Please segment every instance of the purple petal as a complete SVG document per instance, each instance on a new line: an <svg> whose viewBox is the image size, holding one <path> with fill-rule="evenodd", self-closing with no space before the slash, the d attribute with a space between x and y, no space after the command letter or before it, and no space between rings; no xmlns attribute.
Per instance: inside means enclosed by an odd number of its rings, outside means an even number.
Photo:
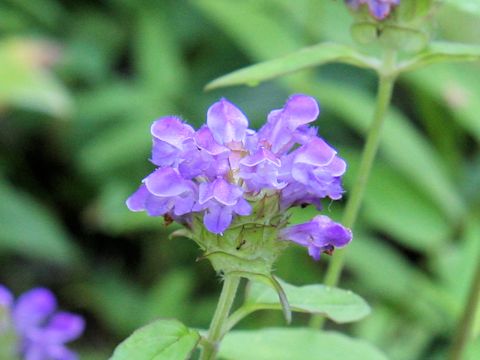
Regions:
<svg viewBox="0 0 480 360"><path fill-rule="evenodd" d="M302 94L298 94L290 97L287 101L282 113L282 116L287 119L287 126L289 130L293 131L302 125L315 121L319 114L319 109L318 104L314 98Z"/></svg>
<svg viewBox="0 0 480 360"><path fill-rule="evenodd" d="M201 129L196 132L195 137L195 141L198 147L204 150L211 155L217 155L231 151L228 148L218 144L215 140L211 131L207 126L203 126Z"/></svg>
<svg viewBox="0 0 480 360"><path fill-rule="evenodd" d="M12 294L9 289L4 286L0 284L0 307L6 308L6 309L10 308L13 303L14 299L13 295Z"/></svg>
<svg viewBox="0 0 480 360"><path fill-rule="evenodd" d="M334 158L337 152L327 144L323 139L316 137L309 142L298 149L295 153L294 163L302 163L315 166L324 166L330 163Z"/></svg>
<svg viewBox="0 0 480 360"><path fill-rule="evenodd" d="M135 192L127 199L126 204L128 208L132 211L136 212L145 210L145 204L149 196L151 195L148 190L144 184L143 184L138 188L139 189Z"/></svg>
<svg viewBox="0 0 480 360"><path fill-rule="evenodd" d="M228 228L232 220L232 211L231 207L218 205L214 205L209 207L205 213L204 218L204 224L208 231L216 234L220 234Z"/></svg>
<svg viewBox="0 0 480 360"><path fill-rule="evenodd" d="M252 167L257 165L263 162L269 162L274 165L280 168L281 164L281 163L280 159L271 152L263 147L261 147L255 154L245 157L240 161L240 164L245 166Z"/></svg>
<svg viewBox="0 0 480 360"><path fill-rule="evenodd" d="M41 338L40 340L46 343L53 343L62 344L76 339L81 336L85 328L85 320L80 316L65 312L59 312L54 315L46 326L41 330Z"/></svg>
<svg viewBox="0 0 480 360"><path fill-rule="evenodd" d="M237 203L233 208L233 211L237 214L241 216L247 216L251 214L252 208L250 204L244 198L240 198Z"/></svg>
<svg viewBox="0 0 480 360"><path fill-rule="evenodd" d="M221 178L217 178L213 184L213 195L215 199L220 203L227 206L231 206L236 204L239 197L242 196L243 192L240 188L236 186L229 183Z"/></svg>
<svg viewBox="0 0 480 360"><path fill-rule="evenodd" d="M184 140L193 136L194 132L192 127L183 123L180 119L176 117L171 116L162 118L154 122L151 128L151 134L156 138L162 141L179 149L182 149L182 144Z"/></svg>
<svg viewBox="0 0 480 360"><path fill-rule="evenodd" d="M52 292L44 288L35 288L23 294L19 297L13 310L13 318L15 326L20 333L23 333L31 328L36 326L46 320L46 318L52 314L56 308L56 300Z"/></svg>
<svg viewBox="0 0 480 360"><path fill-rule="evenodd" d="M155 196L150 194L145 203L145 210L149 216L160 216L164 215L170 211L174 207L175 203L175 197L161 197Z"/></svg>
<svg viewBox="0 0 480 360"><path fill-rule="evenodd" d="M186 184L184 179L172 168L159 168L147 177L144 182L149 192L157 196L166 197L177 196L189 190L189 188Z"/></svg>
<svg viewBox="0 0 480 360"><path fill-rule="evenodd" d="M226 144L235 141L242 142L245 137L248 125L248 121L244 114L234 105L225 99L221 99L221 100L213 104L209 109L207 113L207 124L211 131L216 141L220 144Z"/></svg>

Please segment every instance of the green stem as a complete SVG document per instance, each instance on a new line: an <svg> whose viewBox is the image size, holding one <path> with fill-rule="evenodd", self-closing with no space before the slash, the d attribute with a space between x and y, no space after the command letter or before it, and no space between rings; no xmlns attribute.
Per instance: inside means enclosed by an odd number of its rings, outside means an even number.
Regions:
<svg viewBox="0 0 480 360"><path fill-rule="evenodd" d="M240 277L226 274L224 280L221 294L213 317L211 322L209 331L203 351L199 360L212 360L216 358L220 341L224 334L224 327L234 301L240 281Z"/></svg>
<svg viewBox="0 0 480 360"><path fill-rule="evenodd" d="M480 255L477 264L476 270L468 299L454 338L450 356L450 360L459 360L463 359L463 355L471 336L477 312L480 305Z"/></svg>
<svg viewBox="0 0 480 360"><path fill-rule="evenodd" d="M363 151L356 181L349 195L342 221L343 225L349 228L353 228L356 222L368 180L379 145L381 137L381 132L384 119L390 103L396 75L395 60L396 62L396 53L393 51L386 51L381 68L378 69L379 79L377 94L377 100L373 119L367 137L366 143ZM325 276L325 285L334 286L338 283L344 264L346 254L346 250L344 249L336 252L334 257L331 260ZM321 328L324 322L324 317L317 315L311 318L310 327Z"/></svg>

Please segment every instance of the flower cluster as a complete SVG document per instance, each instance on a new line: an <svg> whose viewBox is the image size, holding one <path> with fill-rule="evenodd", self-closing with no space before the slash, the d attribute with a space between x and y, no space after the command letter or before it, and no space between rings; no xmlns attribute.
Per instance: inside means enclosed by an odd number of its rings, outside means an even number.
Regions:
<svg viewBox="0 0 480 360"><path fill-rule="evenodd" d="M371 15L377 19L382 20L386 18L391 12L393 7L399 5L400 0L346 0L347 5L356 10L363 4L368 5Z"/></svg>
<svg viewBox="0 0 480 360"><path fill-rule="evenodd" d="M319 116L319 107L314 98L298 94L290 97L283 108L271 111L264 126L257 131L249 129L247 117L235 106L224 98L217 102L208 109L206 124L196 131L177 117L171 116L161 118L153 123L151 130L153 137L152 161L158 168L143 180L141 186L126 202L131 211L145 211L152 216L165 216L188 226L195 216L202 216L203 224L210 233L223 234L235 218L253 214L252 206L266 196L278 196L278 212L284 213L289 207L310 204L321 208L320 200L327 197L333 200L341 199L342 193L341 177L346 169L346 164L324 140L317 136L317 129L309 126ZM329 234L320 238L314 233L312 239L299 240L296 230L284 232L283 239L291 240L308 247L311 255L317 259L321 252L337 246L344 246L351 238L350 231L324 216L318 228L310 227L313 232L328 230ZM345 230L341 235L337 228Z"/></svg>
<svg viewBox="0 0 480 360"><path fill-rule="evenodd" d="M74 360L78 358L76 354L68 349L64 344L79 337L83 332L85 325L83 318L77 315L65 312L56 312L56 300L52 292L44 288L35 288L23 294L15 301L13 296L7 288L0 284L0 310L4 310L11 319L14 331L18 340L17 353L26 360ZM0 330L2 330L2 323L0 323Z"/></svg>

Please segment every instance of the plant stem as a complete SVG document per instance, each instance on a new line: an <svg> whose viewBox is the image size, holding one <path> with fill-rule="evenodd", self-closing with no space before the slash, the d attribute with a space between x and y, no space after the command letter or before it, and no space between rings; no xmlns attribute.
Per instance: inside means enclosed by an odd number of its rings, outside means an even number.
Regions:
<svg viewBox="0 0 480 360"><path fill-rule="evenodd" d="M240 277L232 275L226 274L224 280L221 294L213 317L210 326L206 344L203 349L200 360L215 360L218 350L219 343L224 334L223 333L224 327L231 308L233 304L240 281Z"/></svg>
<svg viewBox="0 0 480 360"><path fill-rule="evenodd" d="M459 360L463 359L463 355L472 333L472 330L480 302L480 255L477 263L476 270L468 299L463 314L456 331L450 355L450 360Z"/></svg>
<svg viewBox="0 0 480 360"><path fill-rule="evenodd" d="M382 126L390 103L396 76L396 70L395 66L396 56L396 52L387 50L384 57L381 68L378 71L379 79L376 104L373 121L370 126L362 155L357 177L348 199L342 221L343 225L349 228L353 228L357 219L367 183L380 142ZM344 263L347 250L343 249L336 252L334 257L330 261L325 277L325 285L334 286L338 284ZM323 326L324 319L320 314L312 317L310 324L311 327L319 328Z"/></svg>

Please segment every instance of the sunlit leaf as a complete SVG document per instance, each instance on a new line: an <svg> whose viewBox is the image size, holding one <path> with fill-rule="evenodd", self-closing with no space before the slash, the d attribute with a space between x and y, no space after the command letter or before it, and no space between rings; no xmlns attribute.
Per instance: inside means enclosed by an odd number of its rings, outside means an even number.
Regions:
<svg viewBox="0 0 480 360"><path fill-rule="evenodd" d="M349 291L317 284L313 285L295 286L280 280L278 280L286 295L292 311L303 312L314 314L321 314L339 323L356 321L364 317L369 314L370 309L366 302L357 295ZM259 282L252 282L249 288L245 302L245 306L249 307L253 310L268 309L281 309L277 294L271 287Z"/></svg>
<svg viewBox="0 0 480 360"><path fill-rule="evenodd" d="M444 4L445 3L453 7L455 7L463 11L476 15L480 15L480 1L478 0L444 0Z"/></svg>
<svg viewBox="0 0 480 360"><path fill-rule="evenodd" d="M336 62L345 63L362 67L376 67L376 60L367 57L359 53L352 47L340 44L330 43L324 43L302 49L283 57L260 63L233 72L216 79L205 86L207 90L220 87L244 84L251 85L256 85L264 81L272 79L301 70L327 63Z"/></svg>
<svg viewBox="0 0 480 360"><path fill-rule="evenodd" d="M137 330L117 347L112 355L111 360L129 360L133 359L138 360L185 360L196 347L200 337L198 332L190 329L177 320L169 319L162 319L156 321Z"/></svg>
<svg viewBox="0 0 480 360"><path fill-rule="evenodd" d="M290 360L294 359L311 360L321 359L326 360L357 360L361 359L376 360L387 360L386 356L365 341L353 339L341 334L333 332L322 332L314 329L298 328L269 328L256 331L233 331L226 335L220 347L220 356L228 360L241 360L245 359L266 360Z"/></svg>

